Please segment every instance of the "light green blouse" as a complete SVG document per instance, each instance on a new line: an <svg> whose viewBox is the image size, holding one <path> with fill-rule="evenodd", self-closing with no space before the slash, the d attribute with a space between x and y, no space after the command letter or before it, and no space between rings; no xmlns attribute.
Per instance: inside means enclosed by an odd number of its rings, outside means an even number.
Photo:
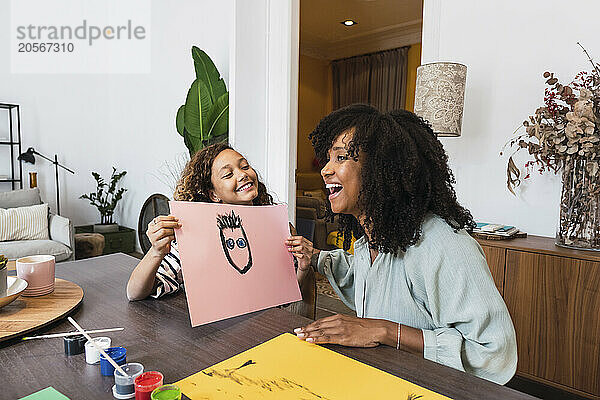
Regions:
<svg viewBox="0 0 600 400"><path fill-rule="evenodd" d="M515 332L508 310L494 283L482 250L478 243L463 229L457 232L438 216L430 216L424 220L420 241L397 256L387 253L379 253L371 266L369 248L364 236L355 242L354 256L342 250L322 251L319 256L317 270L326 276L341 299L361 317L389 320L422 330L424 339L424 358L464 371L500 384L508 382L516 371L517 353Z"/></svg>

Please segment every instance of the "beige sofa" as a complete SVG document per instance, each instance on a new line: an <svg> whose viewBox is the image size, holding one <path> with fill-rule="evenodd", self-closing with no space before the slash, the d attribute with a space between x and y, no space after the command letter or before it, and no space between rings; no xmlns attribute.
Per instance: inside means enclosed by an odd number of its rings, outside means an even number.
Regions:
<svg viewBox="0 0 600 400"><path fill-rule="evenodd" d="M0 242L0 253L9 259L13 260L22 257L31 255L46 254L53 255L57 262L61 261L74 260L74 230L71 221L67 218L49 213L49 240L36 240L4 241ZM0 192L0 208L11 208L28 206L42 204L39 188L31 189L16 190L7 192Z"/></svg>
<svg viewBox="0 0 600 400"><path fill-rule="evenodd" d="M321 175L317 172L299 172L296 176L296 211L297 225L300 218L307 220L314 221L314 232L312 241L315 248L323 250L331 249L336 247L327 244L327 238L329 233L338 229L337 219L332 222L327 222L325 218L326 212L326 196L324 183Z"/></svg>

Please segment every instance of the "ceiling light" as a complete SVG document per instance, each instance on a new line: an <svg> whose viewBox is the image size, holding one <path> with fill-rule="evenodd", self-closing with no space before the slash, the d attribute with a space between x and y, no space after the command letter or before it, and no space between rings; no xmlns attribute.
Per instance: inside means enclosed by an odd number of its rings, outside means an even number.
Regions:
<svg viewBox="0 0 600 400"><path fill-rule="evenodd" d="M352 26L357 24L357 22L353 20L347 19L349 20L345 20L341 22L343 25L348 26Z"/></svg>

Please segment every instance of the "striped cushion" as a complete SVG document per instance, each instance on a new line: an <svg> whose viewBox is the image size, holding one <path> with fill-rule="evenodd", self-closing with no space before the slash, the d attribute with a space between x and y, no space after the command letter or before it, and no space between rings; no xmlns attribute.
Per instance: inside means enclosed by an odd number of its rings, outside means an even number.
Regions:
<svg viewBox="0 0 600 400"><path fill-rule="evenodd" d="M0 208L0 241L30 240L45 239L49 239L48 220L48 204L42 204L25 207L12 208L4 209Z"/></svg>

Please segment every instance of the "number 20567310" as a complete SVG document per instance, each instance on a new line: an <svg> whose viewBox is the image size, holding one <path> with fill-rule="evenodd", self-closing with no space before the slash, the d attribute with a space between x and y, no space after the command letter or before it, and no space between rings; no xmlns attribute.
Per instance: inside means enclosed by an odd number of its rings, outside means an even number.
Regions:
<svg viewBox="0 0 600 400"><path fill-rule="evenodd" d="M29 53L41 53L64 52L73 52L75 48L74 44L71 42L66 43L64 42L60 43L56 42L22 42L18 44L18 52L20 53L24 52Z"/></svg>

